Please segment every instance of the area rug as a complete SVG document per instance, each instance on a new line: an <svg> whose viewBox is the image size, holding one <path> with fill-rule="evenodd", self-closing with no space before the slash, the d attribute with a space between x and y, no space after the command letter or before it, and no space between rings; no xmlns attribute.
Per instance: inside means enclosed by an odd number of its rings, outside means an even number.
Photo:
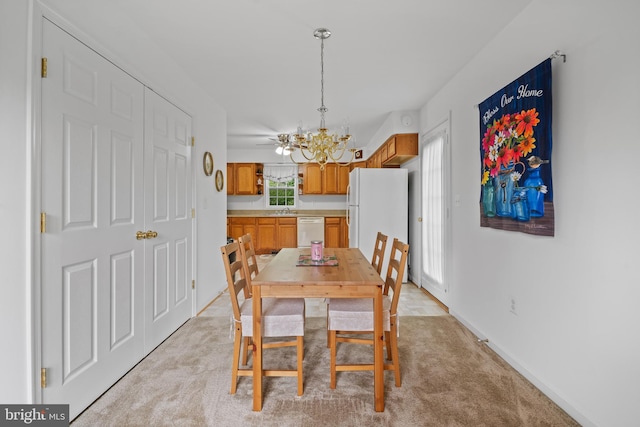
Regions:
<svg viewBox="0 0 640 427"><path fill-rule="evenodd" d="M304 396L297 397L295 377L264 378L263 411L252 412L252 378L240 377L236 395L230 395L232 344L228 319L216 317L195 317L185 324L72 422L73 426L361 426L578 426L575 421L473 335L451 315L430 317L401 317L399 347L403 386L395 388L393 372L385 371L385 412L374 412L373 372L338 372L336 390L329 389L329 351L326 345L325 318L308 318L306 326L304 370ZM295 367L295 350L290 348L264 350L265 368ZM338 360L361 362L371 360L370 346L344 344L338 347Z"/></svg>

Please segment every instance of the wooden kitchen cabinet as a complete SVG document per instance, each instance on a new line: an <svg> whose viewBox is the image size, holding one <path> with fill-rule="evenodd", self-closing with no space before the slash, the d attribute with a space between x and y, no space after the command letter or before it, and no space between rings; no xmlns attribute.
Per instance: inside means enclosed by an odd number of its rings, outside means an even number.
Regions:
<svg viewBox="0 0 640 427"><path fill-rule="evenodd" d="M297 248L297 218L278 218L277 235L277 243L276 247L278 250L282 248Z"/></svg>
<svg viewBox="0 0 640 427"><path fill-rule="evenodd" d="M342 217L325 217L325 239L324 243L326 248L344 248L348 247L348 229L346 223L346 218Z"/></svg>
<svg viewBox="0 0 640 427"><path fill-rule="evenodd" d="M353 162L349 167L349 169L350 171L357 168L365 168L367 167L367 163L366 160L362 160L364 161Z"/></svg>
<svg viewBox="0 0 640 427"><path fill-rule="evenodd" d="M227 195L231 195L235 194L235 175L234 164L232 163L227 163L226 183L227 189Z"/></svg>
<svg viewBox="0 0 640 427"><path fill-rule="evenodd" d="M277 238L277 218L258 217L257 220L257 237L256 242L254 242L256 253L263 254L268 254L278 249Z"/></svg>
<svg viewBox="0 0 640 427"><path fill-rule="evenodd" d="M388 144L386 143L382 145L380 149L380 160L383 165L387 160L388 158Z"/></svg>
<svg viewBox="0 0 640 427"><path fill-rule="evenodd" d="M316 163L311 163L301 166L303 183L302 188L302 194L306 195L315 194L313 195L334 194L346 194L348 185L350 168L341 166L334 163L327 163L324 170L320 170L320 165Z"/></svg>
<svg viewBox="0 0 640 427"><path fill-rule="evenodd" d="M256 227L256 218L242 217L233 217L228 219L229 226L228 227L228 233L230 237L237 240L241 236L245 234L251 234L253 240L257 240Z"/></svg>
<svg viewBox="0 0 640 427"><path fill-rule="evenodd" d="M335 163L329 163L325 165L325 169L323 172L323 194L347 194L347 187L349 183L349 167L341 166Z"/></svg>
<svg viewBox="0 0 640 427"><path fill-rule="evenodd" d="M382 167L380 159L381 157L380 153L380 150L377 150L377 151L373 153L369 159L367 161L367 167L370 168L378 168Z"/></svg>
<svg viewBox="0 0 640 427"><path fill-rule="evenodd" d="M253 195L257 194L256 177L256 163L234 163L235 181L235 195Z"/></svg>
<svg viewBox="0 0 640 427"><path fill-rule="evenodd" d="M263 165L258 163L227 163L227 195L258 195L263 193L263 180L262 173Z"/></svg>
<svg viewBox="0 0 640 427"><path fill-rule="evenodd" d="M312 194L323 194L322 179L322 174L320 169L320 165L316 163L309 163L301 166L303 175L303 194L307 195Z"/></svg>
<svg viewBox="0 0 640 427"><path fill-rule="evenodd" d="M342 242L342 247L347 248L349 248L349 231L346 217L341 217L340 219L340 223L342 239L341 244Z"/></svg>
<svg viewBox="0 0 640 427"><path fill-rule="evenodd" d="M340 227L340 217L326 217L324 224L324 246L327 248L340 248L341 246L340 236L341 232Z"/></svg>
<svg viewBox="0 0 640 427"><path fill-rule="evenodd" d="M390 137L382 147L380 151L385 150L386 152L386 158L381 161L382 166L398 166L407 161L410 160L418 155L418 133L412 133L410 134L397 134Z"/></svg>
<svg viewBox="0 0 640 427"><path fill-rule="evenodd" d="M245 234L251 234L256 252L258 254L269 254L282 248L288 247L293 248L297 247L297 218L293 217L278 218L276 217L231 217L227 219L227 232L229 236L237 240L241 236Z"/></svg>

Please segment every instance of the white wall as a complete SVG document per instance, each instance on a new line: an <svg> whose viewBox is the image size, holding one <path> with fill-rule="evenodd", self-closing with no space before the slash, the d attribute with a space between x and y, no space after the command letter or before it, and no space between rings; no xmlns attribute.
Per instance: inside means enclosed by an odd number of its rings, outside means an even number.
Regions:
<svg viewBox="0 0 640 427"><path fill-rule="evenodd" d="M460 195L461 205L453 208L453 259L450 308L453 314L489 341L491 346L510 361L584 425L613 426L637 425L640 416L640 340L640 276L638 263L640 232L636 225L640 203L636 186L640 153L638 122L640 115L640 56L638 52L640 3L633 0L535 0L420 110L421 135L451 111L453 195ZM556 237L541 237L480 227L479 210L480 180L478 103L548 57L558 48L567 54L567 62L553 60L553 173ZM508 295L515 296L518 315L510 314Z"/></svg>
<svg viewBox="0 0 640 427"><path fill-rule="evenodd" d="M0 232L2 239L0 246L0 286L2 293L0 300L0 335L2 342L0 361L2 373L0 384L0 403L21 403L30 401L31 350L32 342L29 338L31 325L30 298L31 298L29 260L30 247L28 237L29 228L30 156L30 142L27 136L29 125L27 118L27 79L28 25L29 3L23 0L2 0L0 4L0 57L2 61L0 68L0 136L1 140L0 171Z"/></svg>
<svg viewBox="0 0 640 427"><path fill-rule="evenodd" d="M0 300L0 335L3 341L0 364L4 369L0 383L0 403L27 403L36 401L38 390L32 387L32 370L39 351L33 342L33 320L37 315L32 308L32 296L39 286L31 276L38 266L32 260L32 244L37 247L37 225L30 215L38 209L37 188L38 170L32 171L32 143L31 92L39 94L39 84L31 84L31 57L40 58L41 48L37 35L43 13L148 86L183 109L193 117L193 133L196 138L196 147L193 155L197 196L196 213L197 232L196 239L197 262L195 311L200 310L226 286L219 248L226 243L226 192L216 192L213 177L205 177L201 169L203 151L211 151L214 157L214 167L226 171L226 112L187 78L180 67L163 56L159 49L127 23L126 15L113 21L118 30L103 34L93 33L93 28L81 28L82 21L73 14L101 14L94 6L83 11L64 2L56 4L55 12L29 0L1 0L0 5L0 56L4 58L0 72L0 117L2 140L2 155L0 159L0 178L3 182L0 203L2 239L0 246L2 293ZM64 5L70 10L60 10Z"/></svg>

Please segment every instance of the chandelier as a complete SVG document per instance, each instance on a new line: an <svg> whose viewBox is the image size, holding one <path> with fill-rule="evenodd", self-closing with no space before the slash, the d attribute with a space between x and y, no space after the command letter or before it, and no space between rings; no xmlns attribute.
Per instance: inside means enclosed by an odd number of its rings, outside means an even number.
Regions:
<svg viewBox="0 0 640 427"><path fill-rule="evenodd" d="M349 128L347 124L343 126L340 135L336 133L329 134L325 122L325 114L328 110L324 104L324 40L330 37L331 33L327 28L319 28L314 31L314 38L321 40L321 106L316 110L320 112L320 125L316 134L309 132L304 133L300 124L295 134L279 134L278 139L280 143L280 153L290 155L292 161L296 162L293 158L293 153L298 148L308 164L314 162L319 164L321 170L324 170L326 163L331 161L336 163L340 166L348 166L353 161L356 149L354 148L348 148L348 143L352 137L349 133ZM346 152L352 153L348 161L341 161Z"/></svg>

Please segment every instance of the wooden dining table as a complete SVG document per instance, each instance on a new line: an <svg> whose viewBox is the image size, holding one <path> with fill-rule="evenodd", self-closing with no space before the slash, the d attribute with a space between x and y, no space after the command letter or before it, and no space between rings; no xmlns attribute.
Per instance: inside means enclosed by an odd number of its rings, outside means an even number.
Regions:
<svg viewBox="0 0 640 427"><path fill-rule="evenodd" d="M380 412L384 411L384 394L383 325L382 292L384 283L381 277L358 248L324 248L324 258L335 257L338 264L333 266L298 265L300 255L310 255L310 248L285 248L280 251L259 273L252 281L253 333L254 348L253 369L253 411L261 411L263 398L262 390L263 368L261 323L262 299L266 297L287 298L371 298L374 311L374 401L375 411ZM326 376L329 378L329 369Z"/></svg>

